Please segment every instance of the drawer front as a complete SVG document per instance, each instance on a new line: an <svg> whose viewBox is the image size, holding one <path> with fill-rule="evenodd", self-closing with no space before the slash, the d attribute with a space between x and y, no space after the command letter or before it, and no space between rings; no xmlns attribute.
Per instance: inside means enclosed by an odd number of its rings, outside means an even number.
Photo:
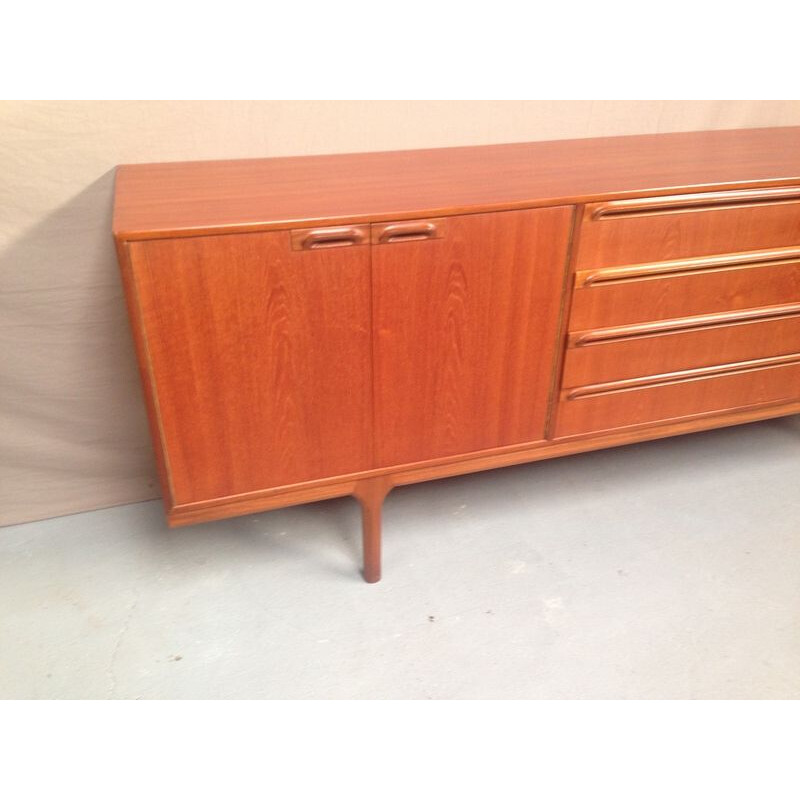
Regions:
<svg viewBox="0 0 800 800"><path fill-rule="evenodd" d="M662 322L593 330L570 335L562 380L563 387L570 389L588 385L721 364L748 361L771 356L800 353L800 303L752 310L743 313L670 320Z"/></svg>
<svg viewBox="0 0 800 800"><path fill-rule="evenodd" d="M800 188L786 188L693 194L587 204L584 209L576 263L578 269L591 269L659 260L668 260L713 254L795 246L800 245Z"/></svg>
<svg viewBox="0 0 800 800"><path fill-rule="evenodd" d="M674 374L618 383L600 384L561 391L555 434L556 438L688 418L694 416L767 405L788 403L800 399L800 353L792 356L718 368L711 367L678 376Z"/></svg>
<svg viewBox="0 0 800 800"><path fill-rule="evenodd" d="M576 272L569 331L580 331L652 321L800 302L800 248L787 251L762 251L745 255L733 254L721 257L630 265L624 269L606 269Z"/></svg>

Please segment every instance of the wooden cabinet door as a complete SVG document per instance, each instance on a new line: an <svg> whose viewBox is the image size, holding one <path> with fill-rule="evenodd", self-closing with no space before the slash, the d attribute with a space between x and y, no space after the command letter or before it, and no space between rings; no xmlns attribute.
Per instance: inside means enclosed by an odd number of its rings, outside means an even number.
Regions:
<svg viewBox="0 0 800 800"><path fill-rule="evenodd" d="M554 365L572 211L571 206L468 215L443 219L373 226L373 294L376 464L382 467L544 439Z"/></svg>
<svg viewBox="0 0 800 800"><path fill-rule="evenodd" d="M172 499L176 505L224 497L359 471L371 467L371 410L370 249L368 245L293 251L289 231L136 242L130 245L131 274L148 367Z"/></svg>

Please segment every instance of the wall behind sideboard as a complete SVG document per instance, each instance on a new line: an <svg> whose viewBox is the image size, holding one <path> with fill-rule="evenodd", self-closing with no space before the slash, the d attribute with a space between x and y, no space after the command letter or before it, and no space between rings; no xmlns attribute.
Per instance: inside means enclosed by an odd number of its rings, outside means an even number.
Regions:
<svg viewBox="0 0 800 800"><path fill-rule="evenodd" d="M722 128L800 125L800 101L315 101L87 102L0 102L0 525L48 517L156 497L159 493L110 231L114 166L120 163L346 152Z"/></svg>

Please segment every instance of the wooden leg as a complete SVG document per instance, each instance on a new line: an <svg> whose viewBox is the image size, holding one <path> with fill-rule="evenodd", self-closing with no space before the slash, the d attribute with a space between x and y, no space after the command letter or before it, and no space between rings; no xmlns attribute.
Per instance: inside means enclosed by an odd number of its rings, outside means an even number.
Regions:
<svg viewBox="0 0 800 800"><path fill-rule="evenodd" d="M381 477L363 481L358 484L354 493L362 506L363 536L363 556L364 564L363 575L366 582L375 583L381 579L381 515L383 502L392 486L387 478Z"/></svg>

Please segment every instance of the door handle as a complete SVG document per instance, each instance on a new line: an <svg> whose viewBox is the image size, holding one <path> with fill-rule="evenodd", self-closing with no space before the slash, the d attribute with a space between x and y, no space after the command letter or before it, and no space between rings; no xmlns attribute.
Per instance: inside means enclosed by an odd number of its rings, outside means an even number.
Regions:
<svg viewBox="0 0 800 800"><path fill-rule="evenodd" d="M291 245L293 250L309 250L366 244L369 240L369 233L368 226L344 226L314 229L301 229L291 231Z"/></svg>
<svg viewBox="0 0 800 800"><path fill-rule="evenodd" d="M372 244L380 244L397 243L399 242L442 238L444 230L443 220L439 219L419 220L376 225L372 225Z"/></svg>

